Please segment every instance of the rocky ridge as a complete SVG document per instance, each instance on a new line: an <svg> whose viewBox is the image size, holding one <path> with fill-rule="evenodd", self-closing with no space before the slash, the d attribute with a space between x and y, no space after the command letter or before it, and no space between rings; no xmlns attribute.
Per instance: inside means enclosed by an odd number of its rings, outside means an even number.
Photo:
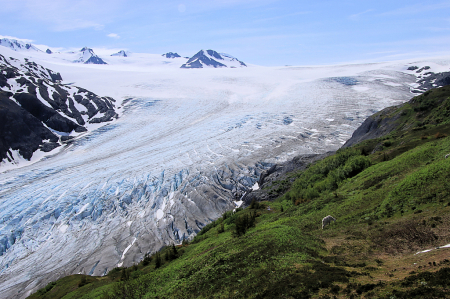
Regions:
<svg viewBox="0 0 450 299"><path fill-rule="evenodd" d="M212 67L217 68L228 67L232 68L241 67L246 67L245 63L227 54L219 53L213 50L201 50L190 58L186 63L181 66L181 68L197 68Z"/></svg>
<svg viewBox="0 0 450 299"><path fill-rule="evenodd" d="M79 63L90 64L107 64L107 63L97 56L91 48L85 47L80 50L79 58L73 62Z"/></svg>
<svg viewBox="0 0 450 299"><path fill-rule="evenodd" d="M169 58L178 58L182 57L177 53L169 52L161 55L164 57Z"/></svg>
<svg viewBox="0 0 450 299"><path fill-rule="evenodd" d="M450 84L450 72L436 72L430 71L431 67L427 66L420 67L415 65L407 67L407 70L416 75L418 79L417 82L417 86L410 91L416 93L421 93L425 92L430 89L445 86Z"/></svg>
<svg viewBox="0 0 450 299"><path fill-rule="evenodd" d="M4 38L0 39L0 46L4 46L10 48L11 50L18 51L33 51L42 52L42 51L30 43L25 43L25 42L14 39L13 39Z"/></svg>
<svg viewBox="0 0 450 299"><path fill-rule="evenodd" d="M61 83L62 79L61 75L55 72L27 59L23 61L13 58L7 58L0 54L0 113L3 121L0 130L0 159L4 162L13 163L18 157L15 151L26 160L30 160L36 150L48 152L66 142L78 134L87 131L88 124L107 122L118 117L115 108L114 99L107 97L100 97L85 89Z"/></svg>
<svg viewBox="0 0 450 299"><path fill-rule="evenodd" d="M118 52L110 55L111 56L126 57L128 57L129 53L127 51L123 50L122 50Z"/></svg>

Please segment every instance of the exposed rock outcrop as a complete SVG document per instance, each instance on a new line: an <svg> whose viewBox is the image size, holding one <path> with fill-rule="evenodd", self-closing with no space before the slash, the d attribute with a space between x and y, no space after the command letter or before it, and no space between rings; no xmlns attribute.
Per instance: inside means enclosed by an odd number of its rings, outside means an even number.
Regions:
<svg viewBox="0 0 450 299"><path fill-rule="evenodd" d="M79 59L73 62L75 62L87 64L108 64L95 54L93 50L87 47L85 47L80 50L80 54Z"/></svg>
<svg viewBox="0 0 450 299"><path fill-rule="evenodd" d="M116 53L110 55L112 56L125 57L128 57L129 52L128 54L126 51L122 50Z"/></svg>
<svg viewBox="0 0 450 299"><path fill-rule="evenodd" d="M13 162L14 158L13 151L17 151L25 160L30 160L34 152L39 150L47 152L57 147L77 134L88 130L88 125L91 124L110 121L118 117L115 110L114 99L107 97L100 97L87 90L73 86L61 84L62 76L27 59L23 61L12 58L6 58L0 54L0 114L2 121L0 127L0 159L4 162Z"/></svg>
<svg viewBox="0 0 450 299"><path fill-rule="evenodd" d="M190 58L186 63L181 66L181 68L198 68L211 67L215 68L228 67L232 68L241 67L246 67L246 64L231 56L227 54L219 53L213 50L201 50Z"/></svg>
<svg viewBox="0 0 450 299"><path fill-rule="evenodd" d="M161 55L164 57L169 58L178 58L182 57L177 53L169 52Z"/></svg>

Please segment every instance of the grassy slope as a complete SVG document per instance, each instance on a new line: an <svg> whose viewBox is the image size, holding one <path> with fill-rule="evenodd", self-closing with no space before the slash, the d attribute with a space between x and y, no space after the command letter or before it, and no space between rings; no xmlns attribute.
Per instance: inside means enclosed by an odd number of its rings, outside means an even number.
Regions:
<svg viewBox="0 0 450 299"><path fill-rule="evenodd" d="M289 191L275 202L267 202L253 209L248 208L234 214L230 213L209 225L191 243L178 247L178 257L170 261L163 261L168 247L162 251L163 265L155 270L155 258L147 265L115 270L105 277L87 277L87 284L79 288L82 275L73 275L62 279L33 295L29 298L333 298L369 297L388 298L395 294L396 298L435 298L450 297L449 291L450 263L447 259L450 249L441 249L415 255L417 251L450 243L450 160L443 157L450 152L449 100L450 90L444 87L415 98L392 113L401 114L397 120L399 129L377 140L368 140L316 163L303 172L291 174L298 178L290 187ZM234 236L236 218L256 213L256 224L240 237ZM335 216L338 221L322 231L321 219L328 214Z"/></svg>

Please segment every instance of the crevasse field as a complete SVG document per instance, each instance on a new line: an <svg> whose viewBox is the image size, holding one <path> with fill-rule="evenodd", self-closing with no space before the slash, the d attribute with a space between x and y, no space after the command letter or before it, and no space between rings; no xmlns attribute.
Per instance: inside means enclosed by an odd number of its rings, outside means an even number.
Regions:
<svg viewBox="0 0 450 299"><path fill-rule="evenodd" d="M254 66L232 69L179 69L186 59L167 59L159 55L133 54L129 57L111 57L104 59L109 65L84 65L70 62L70 54L52 54L36 53L31 59L61 74L65 83L82 87L101 95L115 98L120 118L110 123L92 126L90 131L79 135L71 144L56 149L46 156L36 153L31 162L18 160L17 164L1 163L0 171L0 297L24 297L47 283L64 275L79 273L102 275L116 266L129 266L143 258L144 254L193 236L206 224L237 205L246 190L257 187L258 175L274 163L282 162L299 154L318 153L338 149L366 117L383 108L404 102L413 96L410 90L417 80L417 74L406 70L409 65L430 66L432 71L448 70L448 60L441 59L370 64L308 67L268 67ZM22 59L27 55L5 49L0 53Z"/></svg>

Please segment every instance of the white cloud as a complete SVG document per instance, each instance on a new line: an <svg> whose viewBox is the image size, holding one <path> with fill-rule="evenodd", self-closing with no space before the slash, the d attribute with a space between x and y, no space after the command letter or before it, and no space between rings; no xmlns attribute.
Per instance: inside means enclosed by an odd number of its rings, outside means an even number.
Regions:
<svg viewBox="0 0 450 299"><path fill-rule="evenodd" d="M13 39L27 43L32 43L33 41L34 40L19 38L11 36L1 35L0 34L0 39L6 38L9 39Z"/></svg>
<svg viewBox="0 0 450 299"><path fill-rule="evenodd" d="M118 39L121 37L117 34L115 33L111 33L106 36L113 38Z"/></svg>
<svg viewBox="0 0 450 299"><path fill-rule="evenodd" d="M349 19L352 20L356 21L360 19L362 15L366 14L374 10L372 9L368 9L368 10L358 13L354 14L349 16Z"/></svg>
<svg viewBox="0 0 450 299"><path fill-rule="evenodd" d="M80 29L92 28L98 30L103 29L105 25L113 21L120 13L121 7L125 4L126 0L109 0L106 6L105 1L95 0L42 0L38 1L32 0L17 0L8 2L9 4L4 8L2 7L3 13L12 13L18 16L17 20L28 21L38 21L49 25L51 30L58 31L68 31Z"/></svg>

